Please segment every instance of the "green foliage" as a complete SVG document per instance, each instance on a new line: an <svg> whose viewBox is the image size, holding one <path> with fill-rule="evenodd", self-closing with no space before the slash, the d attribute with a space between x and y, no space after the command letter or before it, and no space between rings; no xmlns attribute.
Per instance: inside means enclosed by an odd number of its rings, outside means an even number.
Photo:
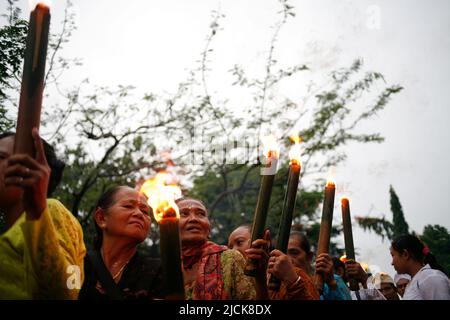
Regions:
<svg viewBox="0 0 450 320"><path fill-rule="evenodd" d="M302 178L311 177L309 185L301 186L297 200L294 224L309 234L313 243L317 241L322 197L323 175L329 167L345 160L344 146L351 142L382 142L383 138L376 132L360 132L358 125L376 115L386 107L393 96L403 89L397 85L387 85L382 75L377 72L363 70L363 60L357 59L348 67L337 70L324 78L324 84L314 84L302 100L296 101L278 96L278 84L289 81L296 85L295 75L308 72L308 67L302 63L285 67L276 59L278 37L286 23L295 17L294 9L287 0L280 0L281 10L273 29L273 34L267 49L267 58L261 67L264 72L260 78L249 77L244 66L234 65L229 71L235 78L228 88L238 89L253 102L242 106L238 115L235 111L235 102L209 90L208 76L212 71L209 65L214 57L214 41L221 30L222 13L214 12L204 48L201 52L198 67L188 73L186 80L179 84L178 90L171 94L145 93L143 97L135 97L133 86L120 86L116 88L96 87L85 81L72 90L59 90L60 73L78 64L79 60L70 60L58 55L76 27L68 4L60 31L49 39L48 70L46 85L55 84L60 92L69 92L63 96L64 102L43 110L42 125L52 135L48 140L54 143L67 164L62 183L56 194L80 220L84 228L86 242L90 243L93 236L92 213L99 195L110 186L118 184L135 185L168 165L162 153L171 151L173 170L185 179L195 184L185 192L205 201L210 209L214 241L225 243L230 231L239 224L251 222L260 182L259 168L260 136L270 128L276 128L274 134L281 140L282 154L291 143L285 137L295 129L303 138ZM275 181L267 224L274 235L278 228L285 188L287 165L282 163ZM234 139L233 143L245 141L245 148L236 148L238 156L245 161L230 165L220 153L225 139ZM17 31L6 34L18 50L23 47L23 34ZM157 252L158 234L155 230L146 246L150 246L153 253ZM10 70L20 71L20 61L2 59ZM204 155L202 163L191 163L191 155L200 152ZM1 79L8 83L11 74L8 70ZM375 99L367 99L369 92L379 94ZM332 242L332 252L336 254L340 250ZM289 112L297 114L297 118L285 117ZM189 140L201 131L201 139ZM335 227L332 235L337 235L342 231Z"/></svg>
<svg viewBox="0 0 450 320"><path fill-rule="evenodd" d="M17 91L14 86L21 73L22 62L25 49L25 45L28 28L28 24L26 21L19 19L20 10L15 5L16 1L8 0L8 14L3 14L2 17L7 20L6 24L0 28L0 132L11 130L14 126L14 122L9 116L7 110L7 104L8 100L13 99L10 93L12 91Z"/></svg>
<svg viewBox="0 0 450 320"><path fill-rule="evenodd" d="M420 237L423 242L428 245L430 251L436 258L439 264L443 267L447 274L450 274L450 234L446 228L442 226L438 225L426 225L421 236Z"/></svg>
<svg viewBox="0 0 450 320"><path fill-rule="evenodd" d="M409 227L407 223L401 206L400 201L392 186L391 185L389 191L390 195L390 199L391 211L393 215L392 222L385 219L385 217L381 218L369 217L356 217L358 224L365 230L373 231L376 234L381 236L383 240L386 238L391 241L395 239L398 236L404 234L409 234Z"/></svg>
<svg viewBox="0 0 450 320"><path fill-rule="evenodd" d="M284 138L301 122L302 126L298 132L303 142L302 177L319 175L315 183L308 185L297 200L297 212L301 212L305 222L304 227L315 238L320 218L318 210L321 200L321 179L328 168L345 160L345 153L341 148L352 141L363 143L384 141L379 133L356 133L359 124L377 114L386 107L392 96L401 91L402 87L397 85L385 86L371 104L362 103L367 93L386 81L379 72L363 72L363 60L357 58L351 66L332 72L323 86L315 86L304 100L314 101L305 108L302 101L293 101L287 98L280 101L276 95L277 85L282 81L287 81L297 74L309 70L304 64L280 68L276 58L277 40L282 28L293 15L293 8L285 1L280 1L283 9L280 13L280 20L275 24L273 36L270 43L266 62L264 66L265 74L262 78L253 79L247 76L245 68L236 64L230 71L235 78L233 85L252 94L254 104L243 106L244 116L240 118L233 116L214 117L217 112L229 109L227 101L223 102L210 96L208 92L206 76L209 70L205 63L211 53L210 47L218 31L219 20L216 15L214 22L215 30L207 39L207 45L202 54L202 64L199 70L200 74L198 83L204 84L204 95L198 96L202 106L214 111L210 122L202 122L203 118L196 121L204 132L218 136L231 136L227 128L232 128L233 132L243 132L248 136L253 137L246 146L253 156L246 158L245 164L233 165L225 163L223 158L207 157L202 170L198 171L191 194L204 200L209 207L213 222L213 237L217 241L225 244L229 233L239 224L251 222L259 188L259 168L254 166L259 162L255 156L259 150L259 137L268 125L272 128L279 128L274 133L277 137ZM275 180L267 224L274 234L278 228L284 194L287 166L280 169ZM200 150L207 154L213 154L218 149L214 143L199 145ZM299 115L297 119L286 119L285 114L293 111ZM285 138L282 142L282 154L289 146L289 141ZM236 140L241 141L245 139L238 136ZM332 247L337 252L338 248Z"/></svg>
<svg viewBox="0 0 450 320"><path fill-rule="evenodd" d="M405 219L404 215L399 199L392 186L390 186L390 198L391 210L393 214L393 238L403 234L408 234L409 232L409 227Z"/></svg>
<svg viewBox="0 0 450 320"><path fill-rule="evenodd" d="M392 223L384 218L386 217L381 218L369 217L355 217L356 220L361 227L365 230L372 231L376 234L381 236L383 240L386 238L389 240L393 240L393 231L394 227Z"/></svg>
<svg viewBox="0 0 450 320"><path fill-rule="evenodd" d="M230 172L226 176L226 183L222 175L210 170L205 175L195 179L193 188L189 192L189 196L202 199L205 203L209 210L213 231L212 236L214 241L226 245L230 232L240 225L252 222L259 189L260 179L259 168L255 166L246 166L230 165L225 168ZM298 192L293 219L293 229L305 232L314 247L317 243L320 229L320 216L319 207L323 199L323 190L304 190L300 187ZM287 175L287 168L285 167L279 170L275 178L266 225L270 229L272 239L276 239L279 226L286 187ZM339 255L343 251L337 247L336 242L331 242L330 252L334 255ZM340 228L333 227L332 236L338 236L341 232ZM224 184L228 186L224 190ZM241 178L246 176L246 180Z"/></svg>
<svg viewBox="0 0 450 320"><path fill-rule="evenodd" d="M386 238L391 241L401 234L406 234L410 233L408 224L406 221L399 199L392 186L390 186L390 196L391 210L393 214L393 221L391 222L384 218L364 217L356 217L358 224L365 230L373 231L376 234L381 236L383 240ZM411 234L418 236L424 243L428 245L432 254L434 254L438 262L449 275L450 271L450 235L448 231L445 227L438 225L426 225L422 235L418 235L412 230Z"/></svg>

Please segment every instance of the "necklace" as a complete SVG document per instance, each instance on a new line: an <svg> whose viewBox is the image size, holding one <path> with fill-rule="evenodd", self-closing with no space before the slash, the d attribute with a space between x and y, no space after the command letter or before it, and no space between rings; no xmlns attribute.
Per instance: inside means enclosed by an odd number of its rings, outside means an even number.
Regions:
<svg viewBox="0 0 450 320"><path fill-rule="evenodd" d="M130 259L126 261L116 274L112 276L113 280L116 280L122 272L130 260ZM103 249L99 250L101 251L101 255L103 260L104 260ZM114 266L116 263L113 264L113 265Z"/></svg>
<svg viewBox="0 0 450 320"><path fill-rule="evenodd" d="M113 280L117 280L116 279L122 272L127 264L128 264L129 260L128 260L113 277Z"/></svg>

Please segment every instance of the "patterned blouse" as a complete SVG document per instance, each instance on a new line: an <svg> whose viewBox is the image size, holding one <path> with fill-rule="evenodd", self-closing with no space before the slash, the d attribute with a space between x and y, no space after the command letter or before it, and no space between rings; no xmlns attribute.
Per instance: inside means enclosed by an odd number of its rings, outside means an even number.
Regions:
<svg viewBox="0 0 450 320"><path fill-rule="evenodd" d="M202 253L200 260L196 279L193 284L185 286L186 299L191 300L252 300L256 298L256 291L252 279L244 274L245 258L238 251L222 246L217 245L211 242L207 242L201 249Z"/></svg>

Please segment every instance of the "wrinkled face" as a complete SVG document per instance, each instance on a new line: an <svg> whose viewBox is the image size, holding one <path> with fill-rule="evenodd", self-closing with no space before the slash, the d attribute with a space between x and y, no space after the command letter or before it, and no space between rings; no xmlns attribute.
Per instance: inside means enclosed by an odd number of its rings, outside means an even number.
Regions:
<svg viewBox="0 0 450 320"><path fill-rule="evenodd" d="M15 204L20 201L21 193L21 189L17 188L10 187L6 188L4 184L4 175L6 168L7 163L7 159L11 156L13 152L14 142L14 136L9 136L4 138L0 139L0 207L3 208L9 207Z"/></svg>
<svg viewBox="0 0 450 320"><path fill-rule="evenodd" d="M400 279L397 283L397 291L400 296L403 297L407 284L408 286L409 280L407 279Z"/></svg>
<svg viewBox="0 0 450 320"><path fill-rule="evenodd" d="M104 236L124 238L135 240L137 244L143 242L147 236L149 232L151 224L151 209L147 204L145 196L133 189L128 187L122 187L114 196L114 204L104 212L99 212L98 215L100 216L97 222L101 229L103 230Z"/></svg>
<svg viewBox="0 0 450 320"><path fill-rule="evenodd" d="M287 254L291 259L292 263L297 267L304 269L302 270L307 270L310 258L307 253L301 247L301 243L300 238L295 236L296 237L290 237L289 240L288 245Z"/></svg>
<svg viewBox="0 0 450 320"><path fill-rule="evenodd" d="M391 283L381 283L379 291L384 295L387 300L399 300L399 298L397 294L395 286Z"/></svg>
<svg viewBox="0 0 450 320"><path fill-rule="evenodd" d="M228 243L228 247L231 249L235 249L239 251L245 256L245 250L249 248L250 246L251 235L250 231L248 227L241 226L236 229L230 234Z"/></svg>
<svg viewBox="0 0 450 320"><path fill-rule="evenodd" d="M406 253L401 253L397 251L391 247L390 251L392 258L392 263L391 263L394 267L398 274L407 273L407 261L408 261Z"/></svg>
<svg viewBox="0 0 450 320"><path fill-rule="evenodd" d="M191 199L187 199L178 202L177 204L179 208L180 216L179 226L180 230L180 235L181 241L183 245L195 243L203 243L207 241L210 230L210 223L208 219L208 215L207 210L204 205L200 202L196 200Z"/></svg>

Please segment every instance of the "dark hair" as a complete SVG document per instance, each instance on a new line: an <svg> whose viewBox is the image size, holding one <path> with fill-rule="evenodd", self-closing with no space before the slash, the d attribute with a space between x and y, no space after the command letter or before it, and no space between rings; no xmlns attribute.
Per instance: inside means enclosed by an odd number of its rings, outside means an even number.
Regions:
<svg viewBox="0 0 450 320"><path fill-rule="evenodd" d="M425 250L426 246L419 238L413 235L408 234L404 234L399 236L392 241L391 245L393 249L400 253L406 250L411 256L415 261L422 263L429 264L432 269L439 270L446 274L443 268L438 263L434 255L429 252L429 250Z"/></svg>
<svg viewBox="0 0 450 320"><path fill-rule="evenodd" d="M345 263L338 258L337 257L333 257L332 259L333 263L334 273L337 273L338 269L342 268L343 270L343 275L341 276L344 281L344 282L348 282L348 278L345 266Z"/></svg>
<svg viewBox="0 0 450 320"><path fill-rule="evenodd" d="M244 228L250 231L251 233L252 229L252 224L248 223L244 223L246 224L242 224L235 228L233 231L239 228Z"/></svg>
<svg viewBox="0 0 450 320"><path fill-rule="evenodd" d="M48 164L51 170L47 192L47 197L50 197L56 189L60 182L62 178L63 171L65 167L65 163L57 158L56 154L53 147L47 142L41 138L43 143L45 155ZM16 135L12 132L4 132L0 134L0 139Z"/></svg>
<svg viewBox="0 0 450 320"><path fill-rule="evenodd" d="M301 249L305 251L307 254L311 253L311 246L307 237L305 234L299 231L292 231L290 234L290 238L294 237L298 237L300 241L300 245Z"/></svg>
<svg viewBox="0 0 450 320"><path fill-rule="evenodd" d="M115 186L106 190L100 197L97 202L95 211L98 208L105 210L109 209L114 203L114 198L116 194L123 186ZM94 237L94 249L99 251L101 249L103 237L103 233L102 229L98 226L94 216L94 224L96 233Z"/></svg>

